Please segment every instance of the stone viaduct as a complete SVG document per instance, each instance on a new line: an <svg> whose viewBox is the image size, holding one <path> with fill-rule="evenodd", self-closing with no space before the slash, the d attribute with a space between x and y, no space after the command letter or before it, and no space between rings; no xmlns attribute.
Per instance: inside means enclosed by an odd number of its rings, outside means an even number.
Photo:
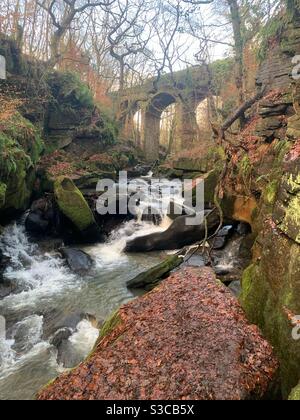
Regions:
<svg viewBox="0 0 300 420"><path fill-rule="evenodd" d="M146 159L150 162L157 160L159 156L160 126L161 116L164 110L171 104L176 104L175 109L175 128L174 139L171 151L178 151L184 149L188 149L199 136L199 131L196 119L196 111L199 103L206 99L211 91L209 81L210 80L207 67L201 66L195 66L181 71L163 75L155 86L154 79L150 79L143 84L130 89L124 90L122 94L114 95L114 102L116 111L122 127L122 134L124 138L134 138L136 142L144 151ZM140 129L138 132L133 118L139 110L140 112Z"/></svg>

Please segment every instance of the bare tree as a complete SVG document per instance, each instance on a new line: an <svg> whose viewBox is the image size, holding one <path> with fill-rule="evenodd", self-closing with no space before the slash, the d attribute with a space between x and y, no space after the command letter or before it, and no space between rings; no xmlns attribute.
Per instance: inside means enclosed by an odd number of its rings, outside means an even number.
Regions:
<svg viewBox="0 0 300 420"><path fill-rule="evenodd" d="M101 6L108 7L112 5L116 0L104 0L100 1L86 0L84 2L76 0L51 0L50 2L47 0L37 0L37 4L42 8L50 15L52 23L55 28L51 38L49 66L54 66L61 57L60 50L60 44L62 39L68 30L75 17L79 15L89 8L93 8Z"/></svg>
<svg viewBox="0 0 300 420"><path fill-rule="evenodd" d="M109 44L109 51L111 56L118 62L119 70L119 92L123 92L125 85L125 74L126 68L130 68L134 72L136 71L132 65L132 58L144 53L147 49L148 44L152 34L152 29L151 24L156 16L156 12L153 13L153 2L141 0L117 0L116 4L111 8L106 7L106 11L107 15L106 24L109 29L107 37Z"/></svg>

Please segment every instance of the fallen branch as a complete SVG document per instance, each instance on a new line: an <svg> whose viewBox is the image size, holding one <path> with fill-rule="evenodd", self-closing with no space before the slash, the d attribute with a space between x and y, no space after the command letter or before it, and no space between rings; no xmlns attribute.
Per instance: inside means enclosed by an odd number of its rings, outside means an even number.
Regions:
<svg viewBox="0 0 300 420"><path fill-rule="evenodd" d="M229 117L227 119L222 126L220 130L220 136L223 141L225 137L225 132L232 126L234 122L238 119L250 108L259 100L264 96L266 88L265 87L253 97L245 102Z"/></svg>

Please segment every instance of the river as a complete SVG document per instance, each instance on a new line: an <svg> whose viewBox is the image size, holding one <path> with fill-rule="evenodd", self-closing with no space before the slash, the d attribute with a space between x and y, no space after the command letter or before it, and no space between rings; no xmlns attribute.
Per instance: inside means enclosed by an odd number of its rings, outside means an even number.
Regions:
<svg viewBox="0 0 300 420"><path fill-rule="evenodd" d="M74 367L90 353L98 337L99 331L97 322L101 324L112 312L135 297L126 287L126 281L159 263L167 253L152 252L147 254L125 254L123 250L127 240L146 234L165 230L172 222L163 212L161 216L162 222L158 226L152 222L142 220L141 214L134 220L126 222L112 232L106 243L82 247L95 261L94 267L88 275L80 276L71 271L60 256L49 243L45 248L45 242L30 239L25 230L24 218L7 226L0 238L0 248L5 256L9 257L10 261L4 272L3 277L14 285L14 290L7 296L0 300L0 320L6 321L6 332L0 331L0 400L26 400L34 398L38 390L61 373L68 367ZM53 337L67 327L70 333L61 352L58 347L53 345ZM142 202L141 208L147 207L151 201L159 203L162 199L160 194ZM229 260L233 260L234 256L225 251L223 265ZM178 196L178 203L182 199Z"/></svg>

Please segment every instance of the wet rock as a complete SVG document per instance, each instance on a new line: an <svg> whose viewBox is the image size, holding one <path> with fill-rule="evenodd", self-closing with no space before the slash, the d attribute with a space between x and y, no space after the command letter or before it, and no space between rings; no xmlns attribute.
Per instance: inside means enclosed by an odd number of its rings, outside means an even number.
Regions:
<svg viewBox="0 0 300 420"><path fill-rule="evenodd" d="M50 236L55 234L58 228L59 224L59 217L58 213L54 207L53 200L51 197L45 197L40 199L33 202L30 209L25 221L25 227L28 232L35 235L39 235L44 236L45 234Z"/></svg>
<svg viewBox="0 0 300 420"><path fill-rule="evenodd" d="M239 235L245 235L251 232L251 227L248 223L240 222L238 225L236 230Z"/></svg>
<svg viewBox="0 0 300 420"><path fill-rule="evenodd" d="M50 344L58 348L59 349L62 344L66 339L67 341L72 334L73 334L73 330L69 328L64 328L59 330L58 330L50 340Z"/></svg>
<svg viewBox="0 0 300 420"><path fill-rule="evenodd" d="M66 368L71 368L78 365L84 358L85 354L84 350L81 345L79 349L74 343L72 337L74 338L74 334L78 333L79 329L87 328L89 324L97 331L100 327L99 323L94 316L87 314L79 314L81 315L74 316L68 320L68 319L63 320L62 323L69 323L69 325L71 320L72 327L63 327L58 329L53 335L50 340L50 344L57 348L57 361L59 365L62 365ZM84 320L89 322L83 326L80 323ZM90 344L94 344L93 342Z"/></svg>
<svg viewBox="0 0 300 420"><path fill-rule="evenodd" d="M92 259L88 254L81 250L73 248L61 248L59 251L64 258L66 259L67 263L71 270L79 274L85 274L89 272L92 268L94 263Z"/></svg>
<svg viewBox="0 0 300 420"><path fill-rule="evenodd" d="M276 135L277 131L279 130L287 124L280 117L272 116L274 117L269 117L262 119L260 123L257 126L257 132L256 130L257 135L266 139L273 139Z"/></svg>
<svg viewBox="0 0 300 420"><path fill-rule="evenodd" d="M172 250L179 249L187 245L189 245L201 240L205 234L205 227L204 223L195 225L189 225L191 220L189 216L181 216L176 219L166 231L136 238L128 242L125 249L128 252L142 252L160 250ZM219 218L216 212L212 212L207 218L208 231L211 231L219 225Z"/></svg>
<svg viewBox="0 0 300 420"><path fill-rule="evenodd" d="M240 280L234 280L236 281L232 281L228 287L233 293L234 295L238 297L240 294L242 289Z"/></svg>
<svg viewBox="0 0 300 420"><path fill-rule="evenodd" d="M49 227L49 220L45 220L42 213L40 212L30 212L26 219L25 223L26 229L29 232L39 234L44 234L48 231Z"/></svg>
<svg viewBox="0 0 300 420"><path fill-rule="evenodd" d="M299 173L300 165L299 160L290 163L285 166L289 166L289 172L283 176L279 188L277 199L274 210L273 218L280 230L297 243L300 244L300 177Z"/></svg>
<svg viewBox="0 0 300 420"><path fill-rule="evenodd" d="M10 258L4 255L2 250L0 248L0 282L1 280L1 272L2 274L8 264L10 260Z"/></svg>
<svg viewBox="0 0 300 420"><path fill-rule="evenodd" d="M218 283L212 271L206 268L190 268L181 270L173 275L152 292L125 305L110 318L103 326L96 350L87 361L68 373L61 376L39 393L38 400L101 400L105 399L144 400L236 400L259 399L265 397L275 378L278 364L271 347L262 336L258 328L249 323L237 300L226 287Z"/></svg>
<svg viewBox="0 0 300 420"><path fill-rule="evenodd" d="M287 137L292 140L296 140L300 138L300 117L299 115L295 115L291 117L288 120Z"/></svg>
<svg viewBox="0 0 300 420"><path fill-rule="evenodd" d="M2 299L8 296L12 293L13 293L17 290L17 286L14 284L8 281L4 280L0 278L0 299Z"/></svg>
<svg viewBox="0 0 300 420"><path fill-rule="evenodd" d="M231 225L227 225L229 226L224 226L218 233L216 237L210 242L212 242L212 246L214 250L219 250L224 248L228 241L230 237L233 233L233 226Z"/></svg>
<svg viewBox="0 0 300 420"><path fill-rule="evenodd" d="M214 266L214 270L217 275L222 276L228 275L230 273L230 269L228 267L216 266L215 268Z"/></svg>
<svg viewBox="0 0 300 420"><path fill-rule="evenodd" d="M149 270L140 274L136 277L126 283L129 289L144 288L151 289L154 287L173 270L182 264L183 258L176 255L169 257L159 264Z"/></svg>

